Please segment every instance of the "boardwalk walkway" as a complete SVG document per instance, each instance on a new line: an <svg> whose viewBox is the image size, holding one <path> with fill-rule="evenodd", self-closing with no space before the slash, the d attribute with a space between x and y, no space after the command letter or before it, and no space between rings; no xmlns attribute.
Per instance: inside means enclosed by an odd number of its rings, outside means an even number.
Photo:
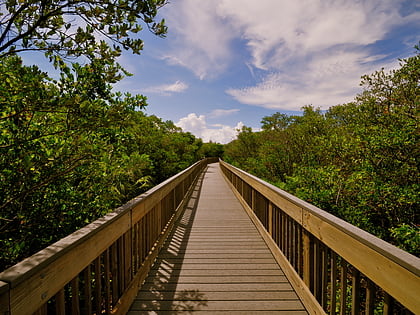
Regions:
<svg viewBox="0 0 420 315"><path fill-rule="evenodd" d="M176 224L147 279L143 285L129 311L128 315L147 314L180 314L189 312L211 314L307 314L301 302L277 263L257 230L222 176L218 163L210 164L206 172L199 182L185 211Z"/></svg>

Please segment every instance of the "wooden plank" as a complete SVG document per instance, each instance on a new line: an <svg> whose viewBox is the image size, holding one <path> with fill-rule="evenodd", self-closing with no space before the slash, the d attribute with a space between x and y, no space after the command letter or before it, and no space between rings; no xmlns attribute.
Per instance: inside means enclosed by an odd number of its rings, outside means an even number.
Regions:
<svg viewBox="0 0 420 315"><path fill-rule="evenodd" d="M198 292L203 295L207 301L218 301L222 300L227 301L257 301L268 300L272 301L277 300L298 300L296 293L292 290L288 291L257 291L253 292L247 291L233 291L229 292L211 291L202 291ZM190 296L185 296L185 291L167 291L163 293L163 297L160 292L152 291L139 291L139 293L135 300L141 301L145 300L149 301L157 299L166 299L166 296L170 297L174 300L183 300L190 299Z"/></svg>
<svg viewBox="0 0 420 315"><path fill-rule="evenodd" d="M191 301L162 301L151 303L143 303L146 301L135 301L132 306L131 310L133 311L146 309L149 310L157 310L161 311L170 310L197 310L220 311L251 311L271 310L272 311L281 309L282 310L292 311L297 310L302 311L304 308L299 300L295 300L291 301L287 300L283 301L267 301L263 300L259 301L242 301L239 303L233 303L229 301L218 301L195 300Z"/></svg>
<svg viewBox="0 0 420 315"><path fill-rule="evenodd" d="M214 264L206 263L192 263L188 264L174 263L168 263L172 269L178 269L182 268L184 270L204 270L202 269L211 270L262 270L273 269L278 268L278 264L274 261L270 263L256 264L250 263L252 264L230 263L218 263ZM154 265L160 265L165 264L159 259ZM182 263L182 260L178 261Z"/></svg>
<svg viewBox="0 0 420 315"><path fill-rule="evenodd" d="M280 291L289 291L293 290L292 286L288 283L232 283L234 284L226 283L219 283L209 284L193 283L173 284L169 283L164 286L161 291L173 291L177 290L179 291L188 290L211 291L229 292L234 291L247 291L251 292L260 291L262 292L267 291L271 291L275 290ZM150 283L146 283L142 286L142 290L146 291L152 288L155 289L157 287Z"/></svg>
<svg viewBox="0 0 420 315"><path fill-rule="evenodd" d="M227 253L229 252L221 253L189 253L191 252L184 253L180 253L176 256L170 253L166 252L159 255L159 257L163 259L168 258L176 258L178 257L182 259L206 259L210 260L217 259L248 259L272 259L272 254L266 251L261 253L250 252L246 253Z"/></svg>
<svg viewBox="0 0 420 315"><path fill-rule="evenodd" d="M171 274L169 278L161 276L153 276L146 278L145 283L163 284L172 283L180 284L187 283L198 283L202 284L225 283L225 284L230 283L230 284L237 283L288 283L287 279L284 275L280 276L271 276L273 275L265 276L250 275L246 276L242 275L236 276L232 275L214 276L175 276Z"/></svg>
<svg viewBox="0 0 420 315"><path fill-rule="evenodd" d="M274 311L267 311L269 310L261 311L254 311L256 310L251 311L243 310L237 311L233 310L226 312L227 311L205 310L195 310L193 315L228 315L232 314L245 315L270 315L274 314L279 315L305 315L309 314L305 311L298 310L298 311L291 310L281 311L278 310ZM129 311L126 315L148 315L151 313L148 311ZM174 310L168 311L162 311L158 311L160 315L174 315ZM177 311L181 314L188 311Z"/></svg>
<svg viewBox="0 0 420 315"><path fill-rule="evenodd" d="M244 275L249 276L250 274L249 269L202 269L204 268L196 269L173 269L158 267L159 268L154 267L149 273L150 276L154 276L160 274L166 274L170 273L171 275L180 276L205 276L209 277L230 275L233 276L240 276ZM273 269L260 269L252 268L252 275L259 276L283 276L284 274L282 270L277 267L275 264Z"/></svg>

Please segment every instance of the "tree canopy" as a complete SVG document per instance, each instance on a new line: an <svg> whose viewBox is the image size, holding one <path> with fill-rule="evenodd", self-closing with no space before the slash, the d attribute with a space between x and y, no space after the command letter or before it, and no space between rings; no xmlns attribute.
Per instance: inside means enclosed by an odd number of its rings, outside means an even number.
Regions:
<svg viewBox="0 0 420 315"><path fill-rule="evenodd" d="M303 114L298 116L289 116L279 113L262 118L262 132L252 132L251 128L244 127L236 140L226 145L224 158L229 162L273 183L282 188L357 226L393 243L414 254L420 255L420 220L419 216L420 202L420 146L419 122L420 102L420 55L417 49L417 55L401 61L401 67L388 73L383 70L362 77L363 91L351 103L334 106L323 112L310 106L303 107Z"/></svg>
<svg viewBox="0 0 420 315"><path fill-rule="evenodd" d="M43 51L50 58L58 61L64 58L85 56L91 59L99 58L113 61L121 53L122 49L129 50L136 54L140 53L143 46L143 41L135 35L146 25L153 33L163 37L167 31L163 20L156 22L156 16L159 8L166 4L167 0L103 0L99 1L93 0L0 0L0 58L19 52L33 50Z"/></svg>
<svg viewBox="0 0 420 315"><path fill-rule="evenodd" d="M202 141L176 127L173 122L146 115L141 111L146 105L146 97L113 91L113 84L126 74L115 60L124 48L138 54L142 48L142 41L135 35L145 24L155 35L164 36L166 29L164 21L156 22L157 10L165 4L166 0L119 1L85 1L77 0L59 1L5 0L0 3L0 133L0 271L81 227L193 163L201 157ZM59 75L55 80L36 66L24 65L18 53L32 50L44 52L58 70Z"/></svg>

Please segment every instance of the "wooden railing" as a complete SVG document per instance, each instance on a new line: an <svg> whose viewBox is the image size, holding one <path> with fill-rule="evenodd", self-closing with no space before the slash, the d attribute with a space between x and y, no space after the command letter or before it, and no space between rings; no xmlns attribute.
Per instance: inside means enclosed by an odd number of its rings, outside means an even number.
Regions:
<svg viewBox="0 0 420 315"><path fill-rule="evenodd" d="M129 202L111 213L79 230L0 274L0 315L51 314L125 314L138 291L138 287L146 276L163 241L179 211L183 207L194 187L196 180L208 163L215 160L207 159L199 162Z"/></svg>
<svg viewBox="0 0 420 315"><path fill-rule="evenodd" d="M364 231L253 176L222 161L221 162L222 171L257 226L262 230L267 243L300 297L311 314L412 314L420 314L420 259L393 246Z"/></svg>

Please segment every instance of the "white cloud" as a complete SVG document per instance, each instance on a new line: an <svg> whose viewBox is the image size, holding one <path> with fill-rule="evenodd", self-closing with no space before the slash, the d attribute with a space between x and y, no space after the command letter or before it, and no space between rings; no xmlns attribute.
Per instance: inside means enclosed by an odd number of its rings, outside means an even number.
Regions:
<svg viewBox="0 0 420 315"><path fill-rule="evenodd" d="M205 142L211 141L224 144L229 142L233 140L237 137L238 132L243 126L243 122L238 122L235 127L220 124L214 125L208 125L206 121L206 117L203 115L198 115L194 113L190 113L189 115L180 119L176 124L176 126L181 127L184 131L189 132L200 138Z"/></svg>
<svg viewBox="0 0 420 315"><path fill-rule="evenodd" d="M233 34L217 12L217 1L201 1L198 6L196 0L177 1L174 5L169 4L166 8L167 23L169 30L169 40L172 40L172 44L173 50L162 58L172 65L180 65L189 69L198 77L202 79L215 76L224 71L231 57L230 53L229 44L233 38Z"/></svg>
<svg viewBox="0 0 420 315"><path fill-rule="evenodd" d="M191 70L201 79L221 74L235 57L237 46L233 45L233 39L241 39L249 53L249 61L245 63L253 74L253 69L260 69L259 82L244 88L229 89L225 91L241 103L277 109L292 110L299 110L301 106L311 104L324 108L351 100L357 94L361 75L369 73L388 65L387 55L372 55L372 46L386 37L393 28L406 23L420 21L420 14L418 10L404 16L399 12L404 0L372 0L366 1L344 0L337 1L319 0L304 0L300 1L284 0L203 0L198 7L193 0L179 0L170 11L169 27L174 27L177 43L172 52L165 57L173 63L181 65Z"/></svg>
<svg viewBox="0 0 420 315"><path fill-rule="evenodd" d="M359 86L361 74L373 72L376 68L370 64L363 63L365 56L363 53L348 53L344 52L338 55L334 54L323 54L314 58L312 62L307 64L303 68L297 67L287 73L281 72L274 72L266 76L261 82L256 85L240 89L229 89L225 92L232 96L238 101L242 103L274 109L291 110L300 110L303 105L311 105L325 109L331 106L351 101L360 90ZM389 69L395 68L399 62L397 60L383 66Z"/></svg>
<svg viewBox="0 0 420 315"><path fill-rule="evenodd" d="M229 110L223 109L214 109L209 115L209 117L214 118L226 116L233 114L240 111L239 109L227 109Z"/></svg>
<svg viewBox="0 0 420 315"><path fill-rule="evenodd" d="M144 92L152 93L156 93L166 95L170 95L174 93L181 93L187 90L189 86L185 83L179 80L171 84L167 84L149 87L145 89L144 88Z"/></svg>

